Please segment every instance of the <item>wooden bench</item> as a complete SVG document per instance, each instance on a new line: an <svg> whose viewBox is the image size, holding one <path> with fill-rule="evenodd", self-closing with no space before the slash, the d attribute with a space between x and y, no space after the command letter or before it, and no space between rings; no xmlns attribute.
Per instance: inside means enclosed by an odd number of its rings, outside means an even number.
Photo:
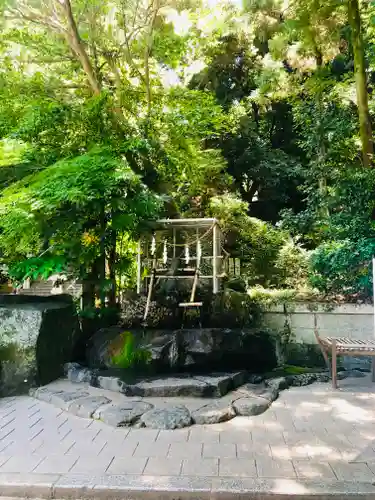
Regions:
<svg viewBox="0 0 375 500"><path fill-rule="evenodd" d="M371 356L372 360L372 381L375 382L375 339L364 340L360 340L344 337L336 337L338 338L328 337L323 338L318 335L317 328L315 328L314 333L328 367L331 373L332 381L332 385L335 390L337 387L337 356ZM330 364L328 354L331 354L331 367Z"/></svg>

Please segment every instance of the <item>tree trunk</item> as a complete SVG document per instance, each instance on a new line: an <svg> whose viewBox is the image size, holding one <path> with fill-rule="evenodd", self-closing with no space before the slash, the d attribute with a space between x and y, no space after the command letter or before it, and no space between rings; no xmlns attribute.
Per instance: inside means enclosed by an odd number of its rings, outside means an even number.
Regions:
<svg viewBox="0 0 375 500"><path fill-rule="evenodd" d="M110 246L108 254L108 258L109 278L111 283L111 287L108 296L108 306L112 308L116 308L116 293L117 289L116 284L116 271L115 273L116 266L116 252L117 232L113 229L111 229L110 240Z"/></svg>
<svg viewBox="0 0 375 500"><path fill-rule="evenodd" d="M356 84L357 102L359 118L360 135L362 146L362 151L363 163L366 168L372 166L373 150L372 130L368 105L367 80L366 76L365 63L364 47L362 34L360 13L358 0L348 0L348 16L351 29L351 37L354 55L354 67Z"/></svg>
<svg viewBox="0 0 375 500"><path fill-rule="evenodd" d="M99 95L101 90L100 85L88 55L84 47L81 39L78 30L72 11L70 0L62 0L61 4L65 12L68 23L68 32L66 38L71 48L78 58L86 74L94 94Z"/></svg>

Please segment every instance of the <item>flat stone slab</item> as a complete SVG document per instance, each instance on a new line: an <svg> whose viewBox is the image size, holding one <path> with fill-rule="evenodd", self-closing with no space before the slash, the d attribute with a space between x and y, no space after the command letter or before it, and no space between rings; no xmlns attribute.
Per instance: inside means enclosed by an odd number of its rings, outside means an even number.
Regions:
<svg viewBox="0 0 375 500"><path fill-rule="evenodd" d="M192 397L221 397L245 383L249 374L243 371L227 373L215 373L207 375L168 375L152 377L129 381L125 378L121 370L115 371L103 372L92 371L83 367L76 363L67 363L64 367L66 377L72 382L87 382L92 386L120 393L130 397L179 397L183 396Z"/></svg>
<svg viewBox="0 0 375 500"><path fill-rule="evenodd" d="M110 403L111 401L110 399L104 396L88 396L73 401L69 406L68 411L74 415L84 418L91 418L95 412L99 408L106 404Z"/></svg>
<svg viewBox="0 0 375 500"><path fill-rule="evenodd" d="M187 396L194 397L205 396L210 396L214 390L210 385L203 381L192 378L176 378L172 377L164 378L141 382L140 382L135 385L135 390L140 396L149 397L168 397Z"/></svg>
<svg viewBox="0 0 375 500"><path fill-rule="evenodd" d="M69 407L72 402L81 398L85 398L90 396L89 392L81 390L71 391L54 391L47 388L42 387L35 390L31 390L29 394L38 399L50 403L68 412Z"/></svg>
<svg viewBox="0 0 375 500"><path fill-rule="evenodd" d="M246 416L254 416L259 415L265 412L270 406L270 402L264 398L256 396L250 397L245 397L237 399L233 403L233 407L237 415Z"/></svg>
<svg viewBox="0 0 375 500"><path fill-rule="evenodd" d="M191 425L192 419L189 411L185 406L179 405L181 406L175 406L164 409L154 409L149 411L141 416L141 422L147 427L155 429L162 429L166 430L186 427Z"/></svg>
<svg viewBox="0 0 375 500"><path fill-rule="evenodd" d="M195 411L191 414L193 421L197 424L213 424L222 422L227 421L235 417L236 413L232 405L225 402L219 401L212 403L204 406Z"/></svg>
<svg viewBox="0 0 375 500"><path fill-rule="evenodd" d="M153 405L152 404L140 401L130 401L119 405L108 405L97 410L94 415L94 418L99 419L108 425L119 427L130 426L136 423L143 414L153 409Z"/></svg>

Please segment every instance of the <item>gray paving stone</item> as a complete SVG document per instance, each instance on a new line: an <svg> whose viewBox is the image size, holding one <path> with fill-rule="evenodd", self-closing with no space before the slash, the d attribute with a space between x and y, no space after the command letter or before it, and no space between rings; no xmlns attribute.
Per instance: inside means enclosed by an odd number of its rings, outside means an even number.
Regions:
<svg viewBox="0 0 375 500"><path fill-rule="evenodd" d="M121 403L121 405L109 405L95 412L94 417L99 419L105 423L114 427L129 426L133 424L146 412L152 410L153 406L152 404L143 402L138 400L139 401L130 401L125 403Z"/></svg>
<svg viewBox="0 0 375 500"><path fill-rule="evenodd" d="M48 473L61 474L68 473L77 461L78 461L79 455L50 455L41 461L33 471L34 472L43 474Z"/></svg>
<svg viewBox="0 0 375 500"><path fill-rule="evenodd" d="M236 450L236 445L228 443L217 443L219 444L211 443L205 443L203 446L203 458L236 458L237 455Z"/></svg>
<svg viewBox="0 0 375 500"><path fill-rule="evenodd" d="M260 458L264 458L271 457L271 450L270 446L267 442L263 443L242 442L237 444L237 457L240 459L247 459L251 460Z"/></svg>
<svg viewBox="0 0 375 500"><path fill-rule="evenodd" d="M195 459L189 459L183 460L181 474L189 476L218 476L218 468L219 458L197 458Z"/></svg>
<svg viewBox="0 0 375 500"><path fill-rule="evenodd" d="M276 460L264 458L260 458L256 460L256 465L259 478L296 478L296 473L292 461L286 460Z"/></svg>
<svg viewBox="0 0 375 500"><path fill-rule="evenodd" d="M245 429L229 428L230 429L224 428L220 433L220 443L243 444L250 443L252 439L251 431Z"/></svg>
<svg viewBox="0 0 375 500"><path fill-rule="evenodd" d="M298 478L302 478L311 479L316 479L327 480L325 479L335 480L336 477L329 463L319 462L308 460L293 460L293 464Z"/></svg>
<svg viewBox="0 0 375 500"><path fill-rule="evenodd" d="M202 458L202 454L203 444L196 442L183 443L182 447L180 443L171 443L168 453L168 456L173 458L190 459Z"/></svg>
<svg viewBox="0 0 375 500"><path fill-rule="evenodd" d="M186 443L188 440L190 431L187 427L182 429L166 430L161 430L158 435L156 440L158 441L156 442L161 442L161 441L169 443L175 442Z"/></svg>
<svg viewBox="0 0 375 500"><path fill-rule="evenodd" d="M170 444L165 442L161 442L155 441L157 442L140 442L134 452L134 457L158 457L162 458L167 456L170 448Z"/></svg>
<svg viewBox="0 0 375 500"><path fill-rule="evenodd" d="M374 481L375 478L373 473L366 463L334 463L330 463L330 464L336 476L339 480L356 481Z"/></svg>
<svg viewBox="0 0 375 500"><path fill-rule="evenodd" d="M102 406L111 402L109 398L102 396L88 396L74 401L70 404L68 409L70 413L79 417L84 418L91 418L95 412Z"/></svg>
<svg viewBox="0 0 375 500"><path fill-rule="evenodd" d="M190 413L186 407L181 405L169 407L165 409L154 409L149 411L141 416L141 420L143 424L147 427L157 429L172 429L185 427L191 425L192 422Z"/></svg>
<svg viewBox="0 0 375 500"><path fill-rule="evenodd" d="M230 458L220 458L219 463L219 475L227 477L257 477L257 471L255 463L255 460Z"/></svg>
<svg viewBox="0 0 375 500"><path fill-rule="evenodd" d="M132 443L137 444L141 442L146 442L148 443L155 442L159 434L159 430L146 428L138 429L131 428L125 439L125 443Z"/></svg>
<svg viewBox="0 0 375 500"><path fill-rule="evenodd" d="M237 415L246 416L252 416L259 415L265 412L270 406L270 402L262 397L253 396L251 397L241 398L234 401L233 403L233 407Z"/></svg>
<svg viewBox="0 0 375 500"><path fill-rule="evenodd" d="M178 460L174 458L166 457L160 458L152 457L148 459L148 460L145 468L143 472L145 475L168 476L176 476L180 475L181 470L182 466L182 460Z"/></svg>
<svg viewBox="0 0 375 500"><path fill-rule="evenodd" d="M213 424L222 422L227 421L235 417L236 413L231 405L227 403L222 403L220 400L206 405L191 413L192 420L197 424Z"/></svg>
<svg viewBox="0 0 375 500"><path fill-rule="evenodd" d="M0 472L21 473L31 473L38 465L44 458L43 456L31 454L22 454L24 455L12 456L8 459L10 460L6 460L0 468Z"/></svg>
<svg viewBox="0 0 375 500"><path fill-rule="evenodd" d="M95 474L100 474L105 473L112 462L112 458L107 456L80 456L78 460L74 464L70 470L70 472L74 473Z"/></svg>
<svg viewBox="0 0 375 500"><path fill-rule="evenodd" d="M220 433L214 426L208 425L206 426L191 426L189 433L189 442L196 443L220 443Z"/></svg>
<svg viewBox="0 0 375 500"><path fill-rule="evenodd" d="M145 468L148 459L145 457L125 457L127 458L116 457L111 463L108 468L107 471L108 474L142 474Z"/></svg>

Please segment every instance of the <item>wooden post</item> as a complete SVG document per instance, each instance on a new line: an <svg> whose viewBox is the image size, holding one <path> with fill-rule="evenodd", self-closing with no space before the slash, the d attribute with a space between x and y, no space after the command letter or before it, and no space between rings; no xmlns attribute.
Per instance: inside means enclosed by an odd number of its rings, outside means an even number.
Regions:
<svg viewBox="0 0 375 500"><path fill-rule="evenodd" d="M314 312L314 333L318 344L321 350L324 359L328 370L331 377L332 377L332 372L330 364L328 355L324 346L321 342L320 339L318 331L317 314L318 313Z"/></svg>
<svg viewBox="0 0 375 500"><path fill-rule="evenodd" d="M173 228L173 260L176 256L176 228Z"/></svg>
<svg viewBox="0 0 375 500"><path fill-rule="evenodd" d="M216 222L215 221L213 228L213 260L212 264L213 270L213 293L216 294L218 293L218 288L217 267L217 242L218 230Z"/></svg>
<svg viewBox="0 0 375 500"><path fill-rule="evenodd" d="M373 288L373 313L374 329L373 334L375 337L375 257L373 257L372 260L372 270Z"/></svg>
<svg viewBox="0 0 375 500"><path fill-rule="evenodd" d="M156 273L156 267L157 263L156 256L156 251L153 260L152 271L150 280L145 311L144 314L143 321L146 321L148 314L151 302L152 295L153 289Z"/></svg>
<svg viewBox="0 0 375 500"><path fill-rule="evenodd" d="M141 276L142 272L141 267L141 240L138 241L137 254L137 294L140 294L141 292Z"/></svg>
<svg viewBox="0 0 375 500"><path fill-rule="evenodd" d="M332 375L332 387L337 390L337 352L336 339L332 339L332 371L331 369Z"/></svg>
<svg viewBox="0 0 375 500"><path fill-rule="evenodd" d="M200 267L199 266L198 258L199 250L199 228L197 228L196 231L196 268Z"/></svg>

